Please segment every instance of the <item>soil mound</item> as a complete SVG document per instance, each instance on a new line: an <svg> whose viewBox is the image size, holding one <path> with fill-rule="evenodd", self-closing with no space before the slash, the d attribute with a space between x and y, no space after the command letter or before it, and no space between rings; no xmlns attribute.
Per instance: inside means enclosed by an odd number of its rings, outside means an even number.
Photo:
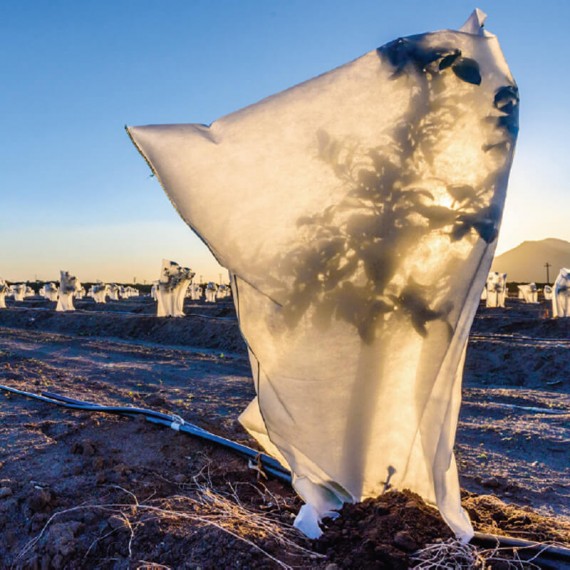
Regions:
<svg viewBox="0 0 570 570"><path fill-rule="evenodd" d="M334 520L328 520L324 534L315 544L315 549L324 554L340 568L356 568L405 570L410 566L409 554L438 539L446 539L451 537L452 533L437 511L428 505L416 494L406 490L402 492L391 491L373 499L367 499L361 503L345 505L341 511L341 516Z"/></svg>

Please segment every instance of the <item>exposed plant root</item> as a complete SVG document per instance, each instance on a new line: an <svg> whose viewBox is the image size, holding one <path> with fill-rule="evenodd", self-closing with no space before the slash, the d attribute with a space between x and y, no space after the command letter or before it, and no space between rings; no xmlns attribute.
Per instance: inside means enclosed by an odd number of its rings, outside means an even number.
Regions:
<svg viewBox="0 0 570 570"><path fill-rule="evenodd" d="M463 543L454 538L444 541L428 545L411 556L412 567L417 570L486 570L498 566L504 569L513 570L540 570L540 566L534 563L548 547L547 545L533 557L528 559L522 559L519 554L524 548L499 547L499 543L495 548L481 549L472 545Z"/></svg>
<svg viewBox="0 0 570 570"><path fill-rule="evenodd" d="M277 558L258 544L269 539L275 541L290 556L309 556L314 559L325 557L310 550L299 544L299 534L293 527L282 522L268 512L255 512L243 506L234 487L230 495L225 495L213 489L210 478L202 474L203 482L195 481L192 487L193 492L191 496L182 494L160 499L148 499L142 502L131 492L119 486L112 486L127 494L132 502L124 503L94 504L82 505L56 512L50 517L36 537L26 544L17 557L17 562L22 562L34 552L50 526L54 521L72 513L91 509L101 511L121 518L124 523L124 529L130 532L127 546L129 561L141 569L167 569L167 566L144 560L137 560L133 545L136 535L137 527L153 520L177 524L189 521L202 525L214 527L251 547L283 569L292 567ZM273 507L279 508L279 501L264 485L262 489L256 489L262 498L268 497ZM115 532L114 530L93 541L84 556L84 561L97 543Z"/></svg>
<svg viewBox="0 0 570 570"><path fill-rule="evenodd" d="M410 558L414 568L425 570L480 570L485 570L484 560L480 556L477 549L469 544L465 544L454 538L448 540L428 545L414 554Z"/></svg>

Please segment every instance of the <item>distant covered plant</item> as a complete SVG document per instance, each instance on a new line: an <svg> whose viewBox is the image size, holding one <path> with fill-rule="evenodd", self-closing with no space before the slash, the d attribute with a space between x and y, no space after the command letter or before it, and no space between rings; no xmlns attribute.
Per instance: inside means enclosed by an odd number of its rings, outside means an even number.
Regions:
<svg viewBox="0 0 570 570"><path fill-rule="evenodd" d="M157 317L180 317L184 316L183 304L187 289L195 275L189 268L181 267L178 263L164 259L162 263L161 275L156 288L157 304Z"/></svg>
<svg viewBox="0 0 570 570"><path fill-rule="evenodd" d="M530 283L528 284L524 284L518 285L519 296L525 303L534 304L538 303L538 289L535 283Z"/></svg>
<svg viewBox="0 0 570 570"><path fill-rule="evenodd" d="M181 216L201 237L231 276L231 288L242 332L247 342L257 396L239 419L264 448L292 470L294 487L306 502L295 524L311 537L320 535L319 520L345 503L377 495L390 488L411 489L438 506L446 521L462 539L472 536L472 527L461 506L453 447L461 394L461 377L468 334L494 254L518 128L518 91L495 37L483 30L483 14L477 10L460 31L445 31L399 39L334 70L218 120L211 125L160 125L128 128L130 136L153 169Z"/></svg>
<svg viewBox="0 0 570 570"><path fill-rule="evenodd" d="M50 282L44 284L39 291L39 295L49 301L53 302L57 302L59 294L58 286L54 283Z"/></svg>
<svg viewBox="0 0 570 570"><path fill-rule="evenodd" d="M217 299L221 299L229 297L231 294L231 290L229 286L225 284L220 284L218 287L217 296L216 294Z"/></svg>
<svg viewBox="0 0 570 570"><path fill-rule="evenodd" d="M133 297L138 297L140 293L138 289L136 287L130 286L123 286L121 292L121 297L125 299L127 299Z"/></svg>
<svg viewBox="0 0 570 570"><path fill-rule="evenodd" d="M56 311L60 312L75 311L73 299L76 294L82 287L77 277L73 276L67 271L61 270L60 274L59 297L57 302Z"/></svg>
<svg viewBox="0 0 570 570"><path fill-rule="evenodd" d="M486 286L486 306L489 308L505 308L505 301L508 294L507 283L507 274L498 272L490 272L487 277Z"/></svg>
<svg viewBox="0 0 570 570"><path fill-rule="evenodd" d="M552 294L552 299L553 317L570 317L570 269L566 268L562 268L554 284Z"/></svg>
<svg viewBox="0 0 570 570"><path fill-rule="evenodd" d="M120 298L120 293L121 287L118 285L114 283L108 285L108 296L110 300L114 301L118 301Z"/></svg>
<svg viewBox="0 0 570 570"><path fill-rule="evenodd" d="M100 281L98 281L91 286L88 295L93 298L94 302L98 304L106 304L106 299L109 294L109 285Z"/></svg>
<svg viewBox="0 0 570 570"><path fill-rule="evenodd" d="M12 294L15 301L20 302L24 301L27 295L27 286L24 282L19 284L15 284L11 285L10 289Z"/></svg>
<svg viewBox="0 0 570 570"><path fill-rule="evenodd" d="M152 283L151 290L150 294L152 299L155 301L158 301L158 291L159 281L157 280Z"/></svg>
<svg viewBox="0 0 570 570"><path fill-rule="evenodd" d="M9 294L10 290L10 289L8 285L4 280L0 278L0 309L5 308L6 308L6 304L5 299L8 294Z"/></svg>
<svg viewBox="0 0 570 570"><path fill-rule="evenodd" d="M196 301L201 299L203 294L202 289L202 287L197 283L192 283L189 288L189 292L191 300Z"/></svg>
<svg viewBox="0 0 570 570"><path fill-rule="evenodd" d="M544 299L551 302L553 294L553 290L551 286L549 285L545 285L543 291Z"/></svg>
<svg viewBox="0 0 570 570"><path fill-rule="evenodd" d="M208 282L205 288L205 301L209 303L215 303L217 298L217 296L218 286L213 282Z"/></svg>

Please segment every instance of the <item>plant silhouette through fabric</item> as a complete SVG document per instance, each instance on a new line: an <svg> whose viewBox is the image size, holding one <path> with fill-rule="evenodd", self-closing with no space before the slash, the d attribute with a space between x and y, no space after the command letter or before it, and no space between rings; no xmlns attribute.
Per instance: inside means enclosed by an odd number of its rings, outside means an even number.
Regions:
<svg viewBox="0 0 570 570"><path fill-rule="evenodd" d="M460 31L444 31L396 40L348 64L221 119L210 125L163 125L128 128L130 136L155 173L182 217L202 238L222 265L229 269L240 327L247 342L257 396L239 419L268 451L292 470L294 487L306 502L295 524L309 536L319 536L318 520L347 503L378 495L389 488L408 488L437 505L448 524L462 538L470 538L473 529L460 505L458 479L452 451L460 402L462 368L468 333L493 258L518 127L518 91L494 36L482 30L483 14L477 10Z"/></svg>

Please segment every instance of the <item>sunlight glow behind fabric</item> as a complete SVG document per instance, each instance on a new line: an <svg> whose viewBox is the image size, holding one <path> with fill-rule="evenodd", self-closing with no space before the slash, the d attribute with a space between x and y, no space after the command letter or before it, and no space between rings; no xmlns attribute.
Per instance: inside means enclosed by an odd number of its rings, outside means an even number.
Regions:
<svg viewBox="0 0 570 570"><path fill-rule="evenodd" d="M482 31L483 14L476 10L461 31L445 31L398 39L348 64L225 117L209 125L165 125L128 128L130 136L159 179L180 215L203 239L222 266L228 267L241 330L247 340L257 396L239 419L267 450L292 470L294 487L306 502L295 524L309 536L319 536L318 520L344 503L377 495L390 488L410 488L438 507L448 523L461 538L470 539L473 529L460 504L458 476L452 451L460 403L463 363L468 334L493 257L518 127L518 92L495 36Z"/></svg>

